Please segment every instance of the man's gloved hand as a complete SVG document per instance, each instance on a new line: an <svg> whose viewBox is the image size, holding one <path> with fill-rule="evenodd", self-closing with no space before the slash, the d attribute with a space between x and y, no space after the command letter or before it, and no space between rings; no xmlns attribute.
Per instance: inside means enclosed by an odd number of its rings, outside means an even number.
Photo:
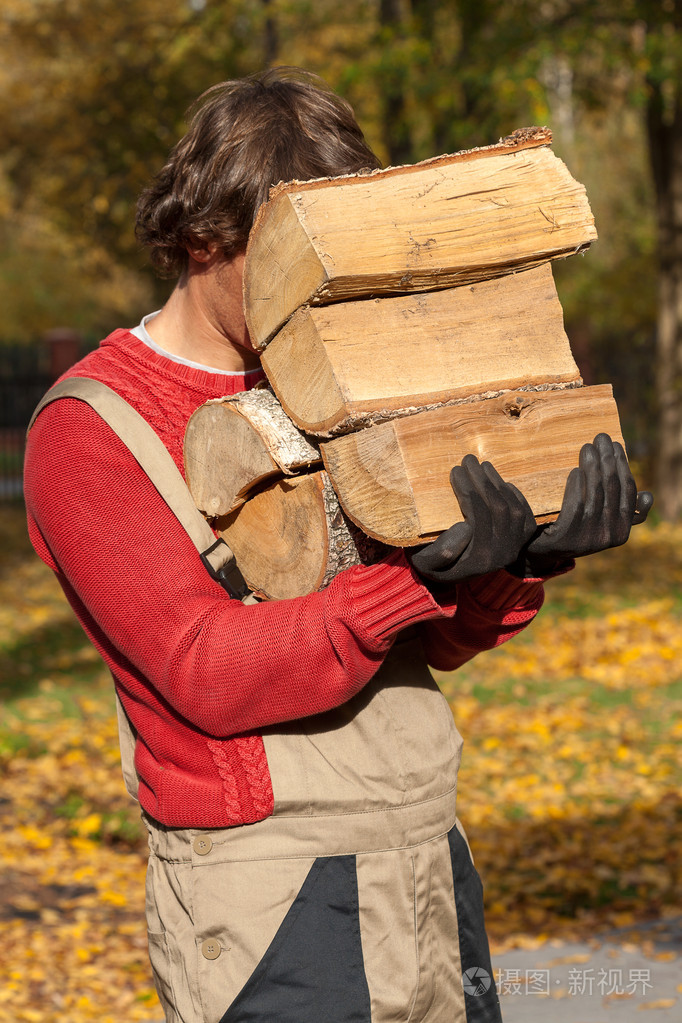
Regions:
<svg viewBox="0 0 682 1023"><path fill-rule="evenodd" d="M517 560L521 551L536 532L536 523L531 509L522 493L515 486L504 481L489 461L480 463L474 455L466 455L460 466L452 468L450 481L466 521L454 525L429 544L408 554L409 559L416 572L426 580L441 584L450 585L470 577L487 573L504 567Z"/></svg>
<svg viewBox="0 0 682 1023"><path fill-rule="evenodd" d="M653 502L653 495L647 491L638 492L622 446L602 432L589 444L584 445L579 456L579 466L571 471L567 480L560 514L553 523L540 527L512 571L521 576L540 576L550 574L575 558L622 545L627 541L632 525L645 521Z"/></svg>

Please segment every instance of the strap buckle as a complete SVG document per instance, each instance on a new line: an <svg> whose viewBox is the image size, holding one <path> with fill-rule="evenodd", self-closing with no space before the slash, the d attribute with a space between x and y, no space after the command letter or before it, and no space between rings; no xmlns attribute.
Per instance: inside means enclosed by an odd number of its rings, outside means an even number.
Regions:
<svg viewBox="0 0 682 1023"><path fill-rule="evenodd" d="M225 541L219 538L199 556L212 578L218 582L232 598L242 600L249 595L250 591L238 567L233 553Z"/></svg>

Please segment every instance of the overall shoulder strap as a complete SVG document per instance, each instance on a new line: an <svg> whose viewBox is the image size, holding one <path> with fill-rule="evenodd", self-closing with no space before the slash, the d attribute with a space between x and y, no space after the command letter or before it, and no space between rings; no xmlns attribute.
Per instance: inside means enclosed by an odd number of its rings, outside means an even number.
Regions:
<svg viewBox="0 0 682 1023"><path fill-rule="evenodd" d="M27 433L43 409L53 401L66 397L82 400L93 408L128 448L192 540L207 570L230 594L246 603L256 603L256 599L248 590L229 547L222 539L217 540L208 524L194 504L187 486L165 445L147 422L121 396L106 385L91 378L72 377L64 380L53 386L39 402L30 420ZM135 753L137 734L116 692L116 706L120 743L122 772L127 791L133 799L138 800L139 778L135 766Z"/></svg>
<svg viewBox="0 0 682 1023"><path fill-rule="evenodd" d="M83 377L72 377L61 381L50 389L36 407L28 427L29 431L40 412L51 402L64 397L76 398L89 404L126 445L188 534L210 574L219 581L232 596L247 602L251 602L246 585L237 567L233 553L224 541L216 538L207 522L196 507L186 484L166 447L156 433L137 411L116 392L100 381Z"/></svg>

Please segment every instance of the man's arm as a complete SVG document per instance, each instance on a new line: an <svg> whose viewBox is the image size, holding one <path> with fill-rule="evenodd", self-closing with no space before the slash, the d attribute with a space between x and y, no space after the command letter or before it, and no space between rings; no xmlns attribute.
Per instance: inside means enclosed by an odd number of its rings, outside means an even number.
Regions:
<svg viewBox="0 0 682 1023"><path fill-rule="evenodd" d="M426 658L431 667L445 671L454 670L484 650L492 649L511 639L530 625L540 610L544 600L543 580L520 580L503 570L458 584L455 597L456 611L452 619L427 621L419 629Z"/></svg>
<svg viewBox="0 0 682 1023"><path fill-rule="evenodd" d="M223 736L322 712L351 699L374 675L400 629L433 618L452 616L455 607L441 604L419 580L399 551L378 566L353 568L339 575L325 591L301 598L246 607L229 597L206 571L186 533L124 445L86 404L65 398L43 410L32 430L27 449L25 489L31 536L40 556L55 569L81 622L117 676L136 679L188 721L212 735Z"/></svg>

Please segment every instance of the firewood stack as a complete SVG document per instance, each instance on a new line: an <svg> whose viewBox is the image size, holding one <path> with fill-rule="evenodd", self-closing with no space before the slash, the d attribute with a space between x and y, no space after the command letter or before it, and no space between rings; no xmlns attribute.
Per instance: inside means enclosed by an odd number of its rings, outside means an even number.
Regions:
<svg viewBox="0 0 682 1023"><path fill-rule="evenodd" d="M368 174L277 186L260 211L249 240L244 273L245 312L252 342L259 351L270 387L207 403L191 417L184 442L187 481L197 505L228 542L249 585L262 597L280 599L322 589L342 568L376 559L389 547L421 545L463 517L449 483L449 470L469 452L489 461L525 494L539 522L557 516L565 482L582 446L602 430L623 442L611 386L584 387L567 338L550 262L586 250L597 235L585 191L551 150L548 129L523 129L491 146Z"/></svg>

